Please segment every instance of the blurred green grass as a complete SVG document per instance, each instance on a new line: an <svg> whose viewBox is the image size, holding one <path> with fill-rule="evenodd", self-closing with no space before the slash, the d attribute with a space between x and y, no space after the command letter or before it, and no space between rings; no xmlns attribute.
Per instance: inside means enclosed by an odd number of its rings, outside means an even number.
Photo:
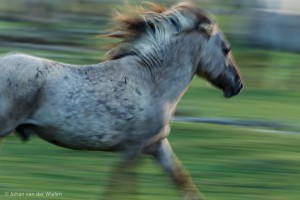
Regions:
<svg viewBox="0 0 300 200"><path fill-rule="evenodd" d="M300 195L300 151L299 147L300 135L264 133L252 129L238 128L229 126L209 125L172 122L172 131L169 140L178 156L191 174L195 183L208 199L223 200L253 199L266 200L297 200ZM116 154L100 152L74 151L55 146L35 137L26 144L20 144L19 138L12 136L6 138L0 152L0 199L28 199L20 197L4 197L5 192L22 192L27 193L46 192L50 191L61 193L61 197L30 198L33 199L58 199L62 200L79 199L100 199L109 178L111 167L118 158ZM138 175L139 196L141 200L149 200L156 199L173 200L180 199L179 194L159 167L148 157L143 157L137 169ZM127 199L132 199L131 195Z"/></svg>

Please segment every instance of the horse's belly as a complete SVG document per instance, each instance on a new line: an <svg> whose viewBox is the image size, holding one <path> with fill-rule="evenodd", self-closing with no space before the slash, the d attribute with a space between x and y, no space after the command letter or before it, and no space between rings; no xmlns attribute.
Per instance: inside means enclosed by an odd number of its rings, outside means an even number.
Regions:
<svg viewBox="0 0 300 200"><path fill-rule="evenodd" d="M36 134L45 140L56 145L61 146L66 148L82 150L113 150L118 148L118 144L122 141L122 135L120 132L111 130L105 133L101 131L95 132L87 130L80 132L75 132L67 130L49 129L41 128L37 128L35 132Z"/></svg>
<svg viewBox="0 0 300 200"><path fill-rule="evenodd" d="M70 111L61 107L60 109L55 107L54 109L40 110L30 119L37 126L35 133L42 138L54 144L68 148L76 149L97 150L109 150L114 148L126 138L126 130L132 125L126 118L111 116L110 113L93 112L88 110L84 110L79 108Z"/></svg>

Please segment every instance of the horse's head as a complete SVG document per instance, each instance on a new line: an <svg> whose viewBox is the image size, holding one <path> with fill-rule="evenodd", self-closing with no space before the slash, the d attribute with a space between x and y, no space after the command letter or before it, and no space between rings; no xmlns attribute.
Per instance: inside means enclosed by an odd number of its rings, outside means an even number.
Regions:
<svg viewBox="0 0 300 200"><path fill-rule="evenodd" d="M152 10L143 9L133 12L139 14L134 16L128 15L120 15L116 18L117 26L114 28L116 32L106 36L123 39L122 45L118 46L107 54L109 59L117 59L124 55L133 54L139 56L145 66L161 66L164 59L157 59L159 56L164 57L162 48L166 46L171 47L177 59L180 54L182 60L186 59L194 68L193 72L200 76L205 78L215 86L223 90L225 97L230 97L239 93L243 86L236 64L230 51L230 45L213 21L202 9L195 8L193 4L186 2L181 2L168 9L152 3L148 3ZM193 57L188 59L182 55L186 53ZM173 50L177 48L177 51Z"/></svg>
<svg viewBox="0 0 300 200"><path fill-rule="evenodd" d="M243 84L240 77L238 67L235 61L231 52L231 48L229 42L225 39L224 35L220 32L214 23L201 23L198 28L200 32L205 35L206 41L201 51L196 73L197 75L206 78L213 85L223 90L224 96L228 98L238 94L242 88Z"/></svg>

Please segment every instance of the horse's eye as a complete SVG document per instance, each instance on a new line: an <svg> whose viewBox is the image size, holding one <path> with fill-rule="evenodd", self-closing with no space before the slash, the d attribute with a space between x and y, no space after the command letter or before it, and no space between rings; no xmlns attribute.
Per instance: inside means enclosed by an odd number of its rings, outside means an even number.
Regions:
<svg viewBox="0 0 300 200"><path fill-rule="evenodd" d="M227 45L223 47L223 51L225 55L228 55L231 49L231 46Z"/></svg>

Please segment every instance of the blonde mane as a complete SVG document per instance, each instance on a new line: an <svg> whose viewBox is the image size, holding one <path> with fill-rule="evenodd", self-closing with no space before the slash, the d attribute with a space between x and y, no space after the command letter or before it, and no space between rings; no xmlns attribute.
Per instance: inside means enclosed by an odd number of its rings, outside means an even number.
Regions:
<svg viewBox="0 0 300 200"><path fill-rule="evenodd" d="M171 37L179 33L197 28L202 23L212 23L212 21L202 9L196 8L192 3L186 2L181 2L169 8L170 9L154 3L146 3L146 7L131 7L124 9L128 12L123 12L117 11L113 21L113 28L110 29L111 34L105 35L107 37L121 39L121 42L116 45L116 47L109 51L106 55L108 60L117 59L126 55L139 55L147 65L153 64L155 58L159 60L159 57L163 55L156 51L159 50L159 46L169 43Z"/></svg>

